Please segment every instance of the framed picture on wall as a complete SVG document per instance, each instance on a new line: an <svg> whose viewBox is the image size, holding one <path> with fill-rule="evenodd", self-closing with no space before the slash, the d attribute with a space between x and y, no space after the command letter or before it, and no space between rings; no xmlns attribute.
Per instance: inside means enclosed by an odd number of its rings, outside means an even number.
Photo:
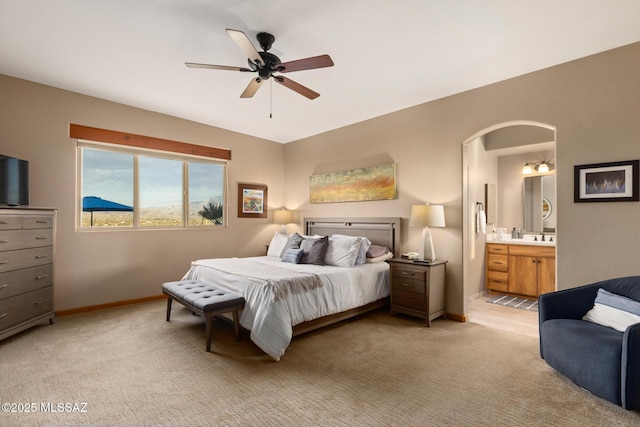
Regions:
<svg viewBox="0 0 640 427"><path fill-rule="evenodd" d="M576 165L574 168L574 202L603 202L626 201L639 201L639 166L640 160L633 160L631 161L625 161L583 165Z"/></svg>
<svg viewBox="0 0 640 427"><path fill-rule="evenodd" d="M238 186L238 217L253 218L267 218L267 195L268 189L266 185L247 184L239 183Z"/></svg>

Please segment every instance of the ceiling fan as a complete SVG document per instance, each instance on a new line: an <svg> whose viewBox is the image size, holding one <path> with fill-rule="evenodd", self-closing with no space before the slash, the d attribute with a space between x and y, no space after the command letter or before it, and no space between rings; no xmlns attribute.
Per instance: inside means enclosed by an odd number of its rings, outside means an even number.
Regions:
<svg viewBox="0 0 640 427"><path fill-rule="evenodd" d="M318 93L292 80L273 73L285 73L333 66L334 64L330 56L326 54L282 63L276 55L268 52L275 40L274 35L264 32L257 33L256 39L264 51L258 52L252 43L244 32L232 29L225 29L234 41L248 56L248 67L239 67L185 62L186 67L249 72L254 72L258 74L249 84L239 97L244 98L252 98L265 80L271 78L286 87L310 99L318 98Z"/></svg>

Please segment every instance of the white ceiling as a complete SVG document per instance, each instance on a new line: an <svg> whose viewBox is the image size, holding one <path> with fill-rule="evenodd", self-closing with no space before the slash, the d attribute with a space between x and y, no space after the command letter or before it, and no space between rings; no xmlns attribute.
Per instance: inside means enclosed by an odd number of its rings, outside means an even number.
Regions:
<svg viewBox="0 0 640 427"><path fill-rule="evenodd" d="M0 0L0 73L284 143L321 133L387 113L634 42L640 41L640 0L260 0ZM335 63L335 67L291 73L286 76L322 94L313 101L274 83L270 100L270 85L264 83L253 99L238 98L253 75L240 72L186 68L183 62L197 62L246 67L246 56L225 32L225 27L244 31L260 51L254 35L263 30L276 36L272 50L283 62L328 53Z"/></svg>

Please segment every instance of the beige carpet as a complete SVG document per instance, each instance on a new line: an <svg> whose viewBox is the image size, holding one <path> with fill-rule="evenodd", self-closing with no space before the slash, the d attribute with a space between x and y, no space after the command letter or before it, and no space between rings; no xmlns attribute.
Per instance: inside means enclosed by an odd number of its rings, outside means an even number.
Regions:
<svg viewBox="0 0 640 427"><path fill-rule="evenodd" d="M0 426L63 425L332 426L639 426L640 413L624 410L587 393L554 372L539 357L537 339L476 324L437 320L430 329L405 316L391 317L383 310L296 338L280 362L273 362L244 335L240 343L235 342L231 325L216 320L212 353L204 353L204 325L202 319L175 304L171 323L164 322L165 301L155 302L59 318L57 325L38 327L0 342L0 402L36 403L35 413L0 413ZM86 412L42 412L42 405L61 403L86 403Z"/></svg>

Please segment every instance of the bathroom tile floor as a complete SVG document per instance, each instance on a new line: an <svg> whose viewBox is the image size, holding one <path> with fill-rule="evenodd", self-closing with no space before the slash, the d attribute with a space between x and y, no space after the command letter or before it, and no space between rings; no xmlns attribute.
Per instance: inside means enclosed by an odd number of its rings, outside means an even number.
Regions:
<svg viewBox="0 0 640 427"><path fill-rule="evenodd" d="M469 321L504 330L506 330L531 336L538 337L538 313L511 307L508 307L487 303L487 301L492 295L485 295L485 296L472 300L469 305Z"/></svg>

